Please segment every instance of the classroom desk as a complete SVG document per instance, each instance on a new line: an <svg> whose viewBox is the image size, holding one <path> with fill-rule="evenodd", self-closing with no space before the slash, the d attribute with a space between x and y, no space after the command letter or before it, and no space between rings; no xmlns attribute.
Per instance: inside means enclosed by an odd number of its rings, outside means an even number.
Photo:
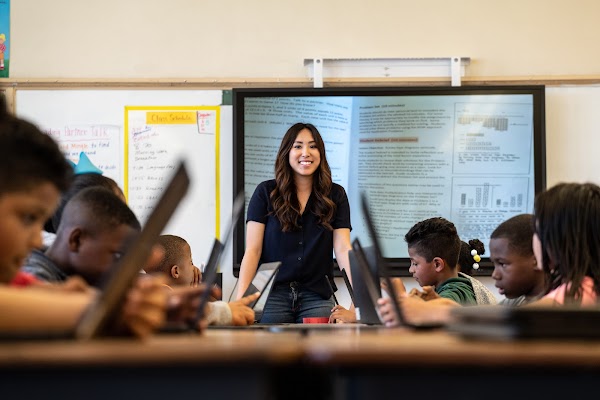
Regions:
<svg viewBox="0 0 600 400"><path fill-rule="evenodd" d="M338 329L334 331L308 333L234 329L230 330L209 330L201 335L182 334L160 335L144 341L125 339L109 339L87 342L34 342L0 343L0 385L3 394L27 398L47 398L57 393L63 398L99 399L133 397L143 399L172 399L178 394L213 399L263 399L294 398L317 399L383 399L411 395L451 398L506 397L520 384L519 397L546 398L571 397L575 392L596 393L600 376L600 342L517 341L513 342L483 341L467 341L444 332L413 332L401 329L366 330Z"/></svg>

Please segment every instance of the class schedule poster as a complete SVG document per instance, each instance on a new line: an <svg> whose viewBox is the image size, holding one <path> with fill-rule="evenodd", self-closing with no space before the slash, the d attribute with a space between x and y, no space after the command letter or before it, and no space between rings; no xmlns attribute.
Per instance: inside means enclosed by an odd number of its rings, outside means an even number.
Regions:
<svg viewBox="0 0 600 400"><path fill-rule="evenodd" d="M9 77L10 53L10 0L0 0L0 78L4 78Z"/></svg>

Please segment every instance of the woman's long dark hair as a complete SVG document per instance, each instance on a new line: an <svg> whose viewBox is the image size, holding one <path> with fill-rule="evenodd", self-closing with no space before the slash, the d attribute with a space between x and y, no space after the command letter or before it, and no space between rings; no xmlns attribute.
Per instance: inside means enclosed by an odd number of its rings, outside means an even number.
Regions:
<svg viewBox="0 0 600 400"><path fill-rule="evenodd" d="M584 277L588 276L593 279L595 292L600 296L600 187L591 183L561 183L539 194L535 200L534 223L534 229L541 243L542 251L542 267L548 278L548 291L555 289L562 284L569 284L568 288L565 293L565 302L573 302L580 303L583 292L581 285Z"/></svg>
<svg viewBox="0 0 600 400"><path fill-rule="evenodd" d="M306 128L311 132L317 148L320 154L320 164L313 176L313 186L312 191L315 197L314 209L310 210L317 216L319 224L329 230L333 230L331 223L335 210L335 204L330 197L332 186L331 170L327 161L323 139L315 126L307 123L296 123L288 129L282 140L275 163L275 171L276 187L270 194L274 210L273 212L280 222L285 233L299 228L298 221L300 214L300 205L298 200L293 171L289 162L289 154L300 131Z"/></svg>

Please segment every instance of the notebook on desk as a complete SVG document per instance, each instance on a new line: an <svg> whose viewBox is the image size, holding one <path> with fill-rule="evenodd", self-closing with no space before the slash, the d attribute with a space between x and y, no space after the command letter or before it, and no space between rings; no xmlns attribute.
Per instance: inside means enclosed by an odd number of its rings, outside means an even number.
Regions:
<svg viewBox="0 0 600 400"><path fill-rule="evenodd" d="M497 339L502 340L525 339L591 339L600 340L600 307L552 306L532 306L516 307L481 305L482 306L459 307L453 308L451 312L453 321L446 326L448 331L459 336L471 339Z"/></svg>
<svg viewBox="0 0 600 400"><path fill-rule="evenodd" d="M39 331L31 332L13 332L9 334L0 332L0 339L7 340L41 340L64 339L77 339L84 340L107 336L119 313L127 292L140 272L159 236L189 188L190 182L185 164L181 162L172 177L162 195L156 204L141 231L129 245L123 257L107 272L99 293L95 300L85 309L78 323L74 329L58 333L51 333Z"/></svg>

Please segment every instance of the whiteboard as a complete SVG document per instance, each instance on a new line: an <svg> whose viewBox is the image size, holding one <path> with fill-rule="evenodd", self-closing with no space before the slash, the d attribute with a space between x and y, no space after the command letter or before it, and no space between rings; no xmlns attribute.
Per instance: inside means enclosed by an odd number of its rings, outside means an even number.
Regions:
<svg viewBox="0 0 600 400"><path fill-rule="evenodd" d="M129 171L136 166L149 165L146 161L136 161L132 155L134 140L129 140L125 125L127 108L208 107L218 111L222 102L223 92L218 90L32 90L16 90L15 111L18 116L34 123L57 140L68 158L77 164L81 150L85 152L94 165L101 169L105 175L114 179L128 196L128 202L143 225L148 213L132 198L142 192L146 194L146 202L152 204L157 198L141 186L127 194L130 184L126 168L129 162ZM156 151L169 154L169 160L181 158L187 163L191 178L190 190L178 208L163 232L183 236L190 244L194 261L198 265L206 260L214 237L218 235L219 219L219 197L232 195L228 184L225 193L220 193L221 181L216 181L220 174L217 154L223 154L218 142L220 135L231 137L232 125L230 111L222 114L217 112L213 117L218 118L218 131L213 129L194 136L187 132L180 132L162 127L153 141ZM156 171L155 179L168 179L168 171ZM163 158L156 165L169 163ZM231 173L227 167L225 173Z"/></svg>

